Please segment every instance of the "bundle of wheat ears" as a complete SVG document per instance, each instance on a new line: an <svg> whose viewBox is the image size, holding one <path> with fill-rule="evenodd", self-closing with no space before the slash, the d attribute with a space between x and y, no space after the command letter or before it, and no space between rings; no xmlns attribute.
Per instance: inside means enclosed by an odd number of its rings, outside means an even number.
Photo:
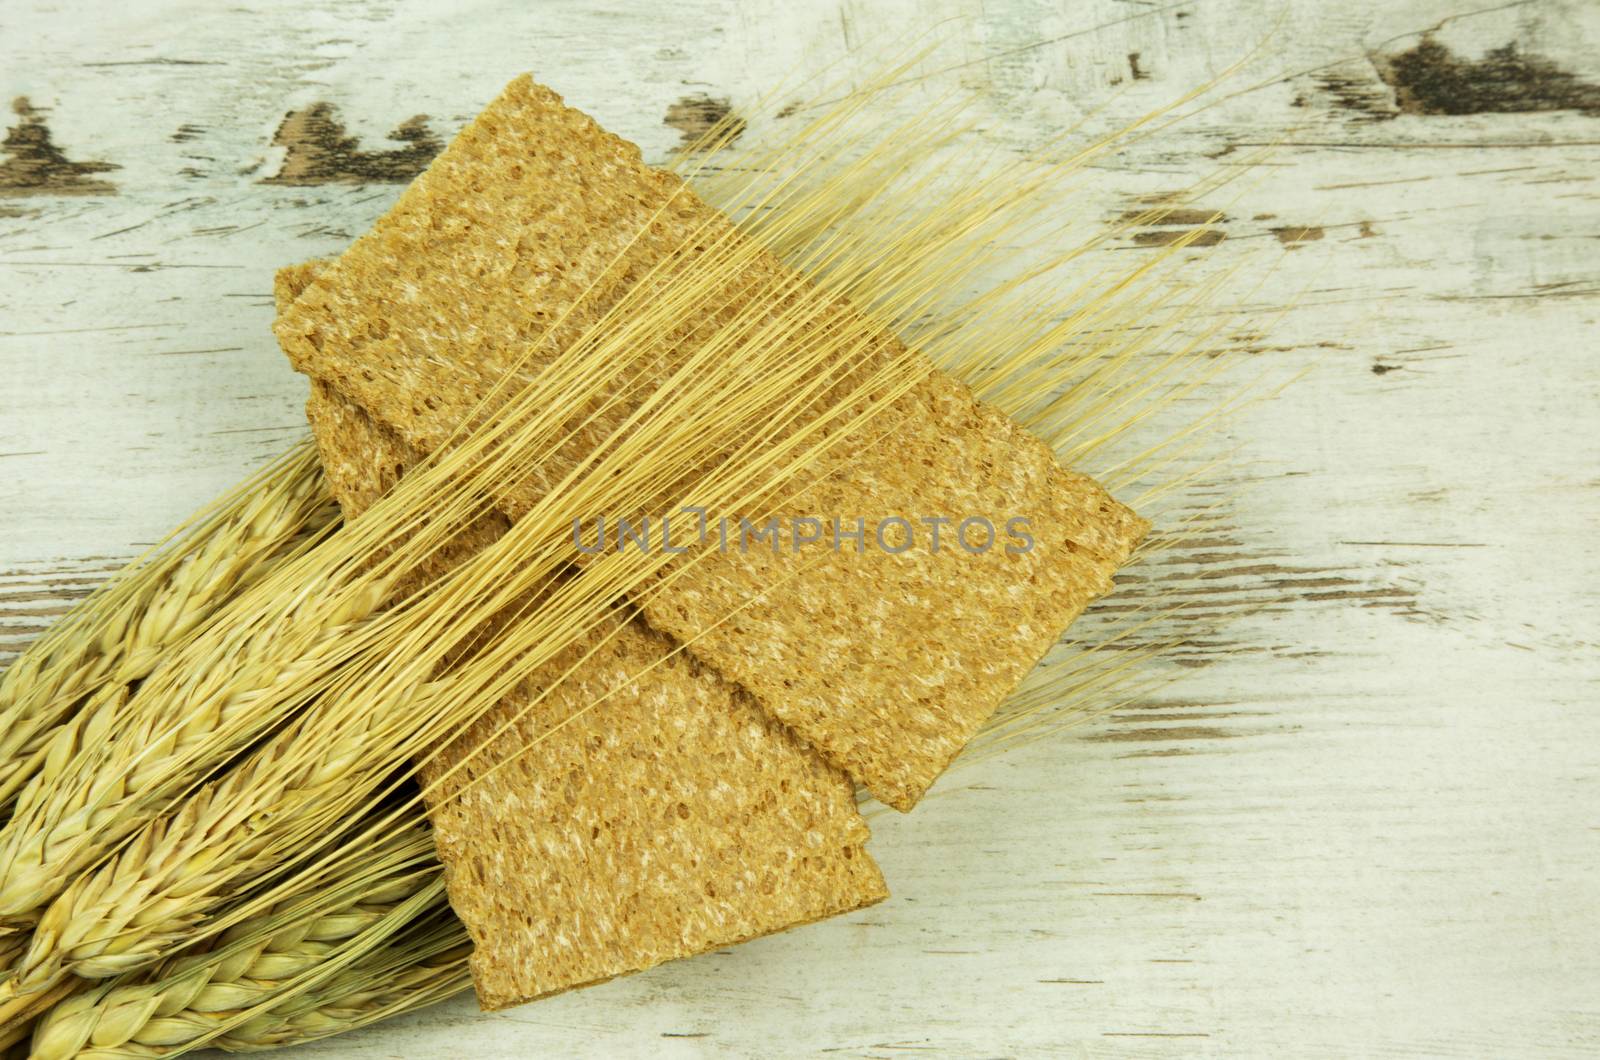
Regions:
<svg viewBox="0 0 1600 1060"><path fill-rule="evenodd" d="M45 1056L143 1057L285 1045L348 1030L474 987L485 1008L517 1004L865 906L886 897L858 801L872 797L906 812L975 737L994 746L1116 698L1150 645L1137 612L1088 643L1062 634L1135 555L1193 429L1140 439L1143 417L1206 376L1219 324L1190 327L1211 289L1185 290L1168 271L1182 241L1115 275L1074 266L1116 233L1058 208L1076 170L1115 141L1049 143L1027 158L948 151L969 124L960 98L883 115L911 63L793 118L766 144L745 118L724 120L664 170L526 77L514 81L344 255L279 272L277 337L292 366L310 378L313 435L85 600L4 672L0 693L0 1044Z"/></svg>

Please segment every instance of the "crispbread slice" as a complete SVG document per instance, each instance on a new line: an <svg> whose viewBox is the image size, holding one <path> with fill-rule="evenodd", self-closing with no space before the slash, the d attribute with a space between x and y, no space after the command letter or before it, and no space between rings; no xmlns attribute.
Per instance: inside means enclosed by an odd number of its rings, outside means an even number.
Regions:
<svg viewBox="0 0 1600 1060"><path fill-rule="evenodd" d="M710 671L639 621L617 616L551 661L424 764L421 773L451 902L475 942L471 965L480 1002L488 1010L505 1007L869 905L888 895L880 873L864 846L869 836L848 780L762 711L747 693ZM398 436L318 382L307 406L333 492L351 516L369 506L419 458ZM432 565L464 561L507 529L508 520L494 513L480 520ZM278 294L282 303L317 269L315 263L279 273Z"/></svg>
<svg viewBox="0 0 1600 1060"><path fill-rule="evenodd" d="M1020 518L1033 545L1020 553L998 544L979 556L958 547L832 552L796 578L797 557L754 550L709 554L660 591L637 598L651 625L684 641L697 656L756 695L764 708L890 805L907 810L1089 601L1104 593L1148 526L1087 477L1061 469L1047 447L947 376L936 374L883 414L887 437L871 431L834 448L816 467L828 479L784 512L875 525L883 520L984 517L999 529ZM682 246L728 229L726 219L680 187L676 177L643 165L639 152L525 77L517 80L444 151L384 218L323 274L279 320L279 338L296 368L329 384L424 453L444 443L518 356L533 351L523 371L532 375L658 263L693 267ZM567 470L557 460L511 494L506 509L514 517L537 496L540 478ZM741 272L732 296L785 269L768 255ZM693 342L678 334L661 340L661 372L680 362ZM885 351L902 348L885 334Z"/></svg>
<svg viewBox="0 0 1600 1060"><path fill-rule="evenodd" d="M453 907L468 925L476 946L471 965L482 1006L499 1008L870 905L888 895L879 870L865 850L869 829L856 810L852 785L763 712L748 695L674 648L669 638L630 621L528 715L474 756L467 754L521 711L527 697L581 657L575 646L529 681L530 689L496 706L422 772L428 782L465 758L465 766L442 785L430 811ZM577 704L600 703L525 753L521 749L573 714Z"/></svg>
<svg viewBox="0 0 1600 1060"><path fill-rule="evenodd" d="M896 553L835 549L826 541L787 555L762 547L706 557L706 570L653 594L640 594L641 610L653 627L680 638L887 803L907 811L1090 601L1110 591L1113 574L1148 526L1087 477L1061 470L1046 447L997 410L973 401L966 386L939 374L901 403L916 405L882 450L868 450L805 490L802 501L779 508L780 524L794 527L800 518L865 517L865 532L875 540L882 520L949 514L941 533L941 552L931 551L931 526L915 527L923 546ZM970 553L960 543L962 518L992 514L994 542L986 552ZM1005 523L1012 517L1026 518L1037 547L1033 553L1009 552ZM968 525L967 541L975 549L990 533L977 523ZM892 548L905 528L886 522L883 536Z"/></svg>

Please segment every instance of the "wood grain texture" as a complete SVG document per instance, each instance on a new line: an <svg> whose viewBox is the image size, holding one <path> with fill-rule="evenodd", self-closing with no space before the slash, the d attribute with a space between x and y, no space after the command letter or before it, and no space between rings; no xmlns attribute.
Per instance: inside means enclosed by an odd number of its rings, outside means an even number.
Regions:
<svg viewBox="0 0 1600 1060"><path fill-rule="evenodd" d="M1089 262L1118 268L1198 225L1210 230L1184 264L1197 280L1240 265L1262 279L1238 296L1249 324L1229 333L1264 373L1310 375L1225 428L1231 461L1168 516L1221 502L1215 526L1135 569L1096 620L1145 602L1191 600L1219 626L1175 654L1178 681L1077 728L957 767L913 815L873 814L873 847L894 897L863 913L490 1017L463 1000L304 1051L327 1056L722 1055L1591 1055L1600 1045L1600 715L1596 715L1600 494L1595 337L1600 305L1600 8L1583 0L1467 5L1436 0L1136 3L1039 0L690 0L676 5L373 0L251 7L156 1L124 7L23 1L0 7L0 98L28 100L0 153L0 358L12 387L0 425L0 651L13 651L105 572L303 432L304 386L279 357L269 331L273 268L338 250L393 202L404 175L517 73L528 69L660 161L722 100L739 112L794 70L873 71L895 36L941 23L954 42L923 76L930 97L958 82L981 95L980 143L1022 150L1080 120L1105 129L1162 104L1261 47L1200 111L1092 167L1069 208L1109 222L1228 166L1239 176L1188 212L1129 232ZM52 171L111 186L88 195L30 177L46 143ZM1179 418L1215 404L1215 387L1174 411Z"/></svg>

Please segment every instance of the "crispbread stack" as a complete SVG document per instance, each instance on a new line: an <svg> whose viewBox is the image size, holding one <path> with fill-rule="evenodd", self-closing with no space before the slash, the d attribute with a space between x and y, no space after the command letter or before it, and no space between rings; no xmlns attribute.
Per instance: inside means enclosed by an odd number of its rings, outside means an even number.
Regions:
<svg viewBox="0 0 1600 1060"><path fill-rule="evenodd" d="M1103 593L1148 526L1091 480L1060 468L1045 445L937 372L882 417L894 430L835 446L817 467L821 480L786 514L878 522L983 516L999 527L1023 519L1033 547L1017 552L997 542L980 556L960 548L808 552L804 577L792 577L798 557L753 549L705 555L667 586L638 598L649 624L678 638L715 671L736 681L826 758L894 807L909 809L1005 696L1091 600ZM379 223L318 277L281 317L276 331L293 364L422 453L441 446L524 352L529 375L578 336L654 267L691 269L695 257L682 249L727 231L728 222L669 175L643 165L636 150L525 77L517 80L444 151ZM786 270L768 255L741 272L734 296ZM505 504L513 518L537 496L540 478L566 470L554 465L532 476ZM662 340L662 371L681 361L695 338L679 334ZM885 333L884 350L901 348Z"/></svg>
<svg viewBox="0 0 1600 1060"><path fill-rule="evenodd" d="M475 941L471 964L480 1004L494 1010L873 904L888 895L880 873L864 847L869 831L856 809L852 784L758 707L749 695L704 667L638 620L617 616L549 662L424 764L421 775L452 905ZM399 436L318 382L308 407L332 491L351 518L369 506L420 458ZM485 515L432 562L435 568L463 561L507 529L506 518ZM311 263L279 271L277 297L286 306L321 266Z"/></svg>

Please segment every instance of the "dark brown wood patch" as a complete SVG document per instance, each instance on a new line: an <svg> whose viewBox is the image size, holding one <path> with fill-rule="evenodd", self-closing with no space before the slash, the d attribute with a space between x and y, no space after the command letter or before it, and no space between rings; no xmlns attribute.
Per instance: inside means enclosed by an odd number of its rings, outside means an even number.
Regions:
<svg viewBox="0 0 1600 1060"><path fill-rule="evenodd" d="M1185 228L1164 228L1138 232L1133 235L1134 244L1141 247L1166 247L1182 243L1189 247L1202 248L1215 246L1226 238L1226 234L1218 229L1210 228L1203 229L1196 233L1186 226Z"/></svg>
<svg viewBox="0 0 1600 1060"><path fill-rule="evenodd" d="M1463 115L1485 113L1515 113L1573 110L1592 116L1600 115L1600 86L1584 81L1545 58L1523 52L1515 41L1490 50L1480 60L1464 60L1435 40L1425 37L1417 46L1378 62L1378 73L1393 90L1401 113L1421 115Z"/></svg>
<svg viewBox="0 0 1600 1060"><path fill-rule="evenodd" d="M1291 248L1309 242L1319 241L1325 238L1325 228L1318 226L1280 226L1271 228L1270 231L1279 242Z"/></svg>
<svg viewBox="0 0 1600 1060"><path fill-rule="evenodd" d="M278 174L264 179L263 183L299 186L345 183L406 183L419 174L442 148L444 142L428 127L428 115L417 115L400 124L387 138L405 145L388 151L362 151L359 139L349 135L333 104L321 102L287 113L274 134L273 145L286 148L287 154Z"/></svg>
<svg viewBox="0 0 1600 1060"><path fill-rule="evenodd" d="M120 168L112 163L97 161L80 162L69 159L53 141L52 133L44 119L44 110L33 106L27 97L17 97L11 107L20 120L7 131L4 141L0 143L0 196L51 195L107 195L116 193L116 187L109 182L91 178L93 174L108 172Z"/></svg>
<svg viewBox="0 0 1600 1060"><path fill-rule="evenodd" d="M704 94L696 94L683 97L669 105L663 120L664 124L680 131L682 137L681 148L691 148L720 122L729 119L727 142L731 143L738 139L745 127L745 122L736 116L731 118L732 110L730 100L713 98Z"/></svg>

